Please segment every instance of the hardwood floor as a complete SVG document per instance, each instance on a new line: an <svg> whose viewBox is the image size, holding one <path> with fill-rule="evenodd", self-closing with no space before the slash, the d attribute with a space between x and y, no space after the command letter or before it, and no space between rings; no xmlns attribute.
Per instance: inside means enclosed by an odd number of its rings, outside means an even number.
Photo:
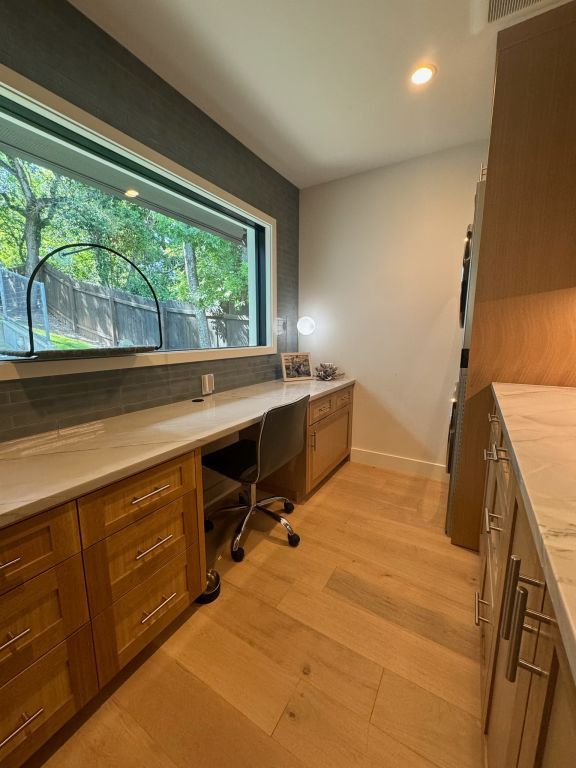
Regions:
<svg viewBox="0 0 576 768"><path fill-rule="evenodd" d="M215 768L481 768L478 637L473 622L473 596L477 578L477 555L451 546L443 531L446 485L437 482L387 472L356 464L347 464L307 503L296 508L291 519L302 540L298 549L289 549L281 530L265 517L256 520L247 540L245 562L235 565L227 552L233 521L216 518L216 529L208 535L209 557L224 578L220 600L191 612L175 630L167 631L144 661L140 661L100 705L43 764L53 768L84 766L112 767Z"/></svg>

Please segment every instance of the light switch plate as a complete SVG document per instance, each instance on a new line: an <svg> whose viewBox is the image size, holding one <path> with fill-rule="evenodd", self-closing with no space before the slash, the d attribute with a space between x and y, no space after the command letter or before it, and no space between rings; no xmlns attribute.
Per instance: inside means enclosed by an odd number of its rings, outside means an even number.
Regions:
<svg viewBox="0 0 576 768"><path fill-rule="evenodd" d="M210 373L211 374L206 374L201 376L202 388L202 394L205 395L212 394L214 390L214 374Z"/></svg>

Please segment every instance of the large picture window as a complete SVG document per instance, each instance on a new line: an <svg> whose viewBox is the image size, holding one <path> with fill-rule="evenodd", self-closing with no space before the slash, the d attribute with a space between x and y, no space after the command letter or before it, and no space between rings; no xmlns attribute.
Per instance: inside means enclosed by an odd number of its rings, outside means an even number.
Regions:
<svg viewBox="0 0 576 768"><path fill-rule="evenodd" d="M38 270L30 290L33 344L37 356L97 355L158 346L157 308L159 304L163 351L260 347L270 342L270 253L265 224L220 201L128 157L6 99L0 97L0 355L26 355L29 333L26 301L29 279ZM38 269L39 262L55 249L62 249ZM144 274L157 296L157 305L140 273Z"/></svg>

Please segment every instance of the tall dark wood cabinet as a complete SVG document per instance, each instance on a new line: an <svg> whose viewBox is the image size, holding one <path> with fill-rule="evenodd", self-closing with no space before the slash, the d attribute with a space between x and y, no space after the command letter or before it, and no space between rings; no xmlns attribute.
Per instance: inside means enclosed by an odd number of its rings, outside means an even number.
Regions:
<svg viewBox="0 0 576 768"><path fill-rule="evenodd" d="M473 325L459 475L454 497L453 543L473 549L478 547L484 485L483 451L488 439L489 425L486 417L491 405L490 383L504 382L576 386L576 2L571 2L501 32L498 38L495 93Z"/></svg>

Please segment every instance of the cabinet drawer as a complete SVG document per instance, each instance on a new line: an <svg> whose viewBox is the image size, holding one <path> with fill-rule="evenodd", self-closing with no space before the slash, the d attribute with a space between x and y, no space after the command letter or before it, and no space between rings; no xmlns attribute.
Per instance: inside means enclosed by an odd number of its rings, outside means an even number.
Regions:
<svg viewBox="0 0 576 768"><path fill-rule="evenodd" d="M127 526L135 521L195 488L195 469L193 453L150 469L81 498L78 502L83 547L87 547Z"/></svg>
<svg viewBox="0 0 576 768"><path fill-rule="evenodd" d="M153 575L122 597L115 603L93 619L93 627L99 680L101 686L105 685L123 666L135 656L180 613L190 604L192 598L197 596L198 592L190 594L197 577L193 572L197 567L197 561L193 556L194 548L189 552L179 555Z"/></svg>
<svg viewBox="0 0 576 768"><path fill-rule="evenodd" d="M81 555L78 554L0 597L0 685L4 684L78 629L89 620Z"/></svg>
<svg viewBox="0 0 576 768"><path fill-rule="evenodd" d="M198 546L196 495L192 493L184 496L85 550L84 558L90 607L93 616L99 613L179 554L194 545Z"/></svg>
<svg viewBox="0 0 576 768"><path fill-rule="evenodd" d="M309 409L309 424L312 424L329 415L334 409L335 400L333 395L329 395L317 400L310 402Z"/></svg>
<svg viewBox="0 0 576 768"><path fill-rule="evenodd" d="M19 766L84 705L98 691L90 627L86 625L0 689L0 763L3 768L15 768Z"/></svg>
<svg viewBox="0 0 576 768"><path fill-rule="evenodd" d="M51 568L67 558L80 551L80 543L75 504L70 503L0 530L0 594L1 594Z"/></svg>
<svg viewBox="0 0 576 768"><path fill-rule="evenodd" d="M326 418L321 420L308 429L307 483L306 488L308 493L350 454L351 423L350 418L351 413L349 407L338 411Z"/></svg>
<svg viewBox="0 0 576 768"><path fill-rule="evenodd" d="M339 391L334 394L334 411L344 407L348 406L352 401L352 388L348 388L343 390Z"/></svg>

